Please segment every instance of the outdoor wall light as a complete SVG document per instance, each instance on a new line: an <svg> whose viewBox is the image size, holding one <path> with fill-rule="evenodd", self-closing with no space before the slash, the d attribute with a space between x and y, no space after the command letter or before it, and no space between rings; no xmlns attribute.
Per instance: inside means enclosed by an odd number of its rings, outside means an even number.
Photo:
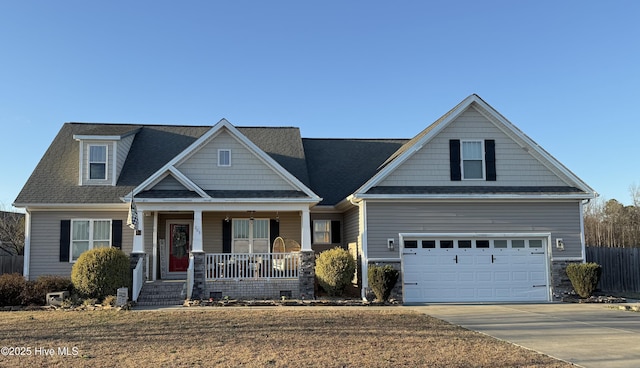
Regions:
<svg viewBox="0 0 640 368"><path fill-rule="evenodd" d="M389 238L388 240L387 238L387 245L389 250L392 251L394 250L394 240L393 238Z"/></svg>
<svg viewBox="0 0 640 368"><path fill-rule="evenodd" d="M559 250L564 250L564 243L562 238L556 238L556 248Z"/></svg>

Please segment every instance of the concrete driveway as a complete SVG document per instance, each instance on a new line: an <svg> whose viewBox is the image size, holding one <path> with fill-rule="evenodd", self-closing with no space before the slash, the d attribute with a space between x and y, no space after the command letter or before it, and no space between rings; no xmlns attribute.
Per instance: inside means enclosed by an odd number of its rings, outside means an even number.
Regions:
<svg viewBox="0 0 640 368"><path fill-rule="evenodd" d="M447 304L420 305L407 307L442 320L510 342L583 367L640 367L640 313L615 309L618 305L592 304L551 303L547 304L479 304L475 305Z"/></svg>

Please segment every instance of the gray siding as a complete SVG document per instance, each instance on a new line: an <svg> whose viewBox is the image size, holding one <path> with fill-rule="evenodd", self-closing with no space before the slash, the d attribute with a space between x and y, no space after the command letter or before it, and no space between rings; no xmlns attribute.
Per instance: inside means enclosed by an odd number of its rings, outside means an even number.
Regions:
<svg viewBox="0 0 640 368"><path fill-rule="evenodd" d="M344 244L357 243L359 240L360 231L359 224L359 207L355 207L345 212L344 217L344 222L343 226L344 232Z"/></svg>
<svg viewBox="0 0 640 368"><path fill-rule="evenodd" d="M153 187L152 189L159 190L185 190L186 188L176 179L171 175L168 175Z"/></svg>
<svg viewBox="0 0 640 368"><path fill-rule="evenodd" d="M118 142L117 147L117 151L116 155L117 159L116 164L116 181L120 174L129 152L131 146L134 139L135 135L129 135Z"/></svg>
<svg viewBox="0 0 640 368"><path fill-rule="evenodd" d="M177 168L204 190L290 190L294 188L272 169L259 159L256 155L225 131L221 133L204 146L199 149L183 163ZM231 149L231 167L218 167L218 149Z"/></svg>
<svg viewBox="0 0 640 368"><path fill-rule="evenodd" d="M32 223L31 228L30 269L29 278L34 279L42 275L58 275L70 277L72 267L72 263L59 261L60 237L60 221L74 219L110 219L123 221L123 251L127 254L131 253L133 241L133 230L126 226L127 211L119 212L66 211L46 212L32 211L31 216Z"/></svg>
<svg viewBox="0 0 640 368"><path fill-rule="evenodd" d="M368 253L368 258L388 258L399 257L399 246L393 251L387 250L386 239L393 237L398 245L400 233L488 233L547 232L551 233L552 241L558 237L564 239L565 251L552 251L552 257L582 257L580 220L581 216L579 202L524 202L518 203L496 202L478 202L432 203L367 203Z"/></svg>
<svg viewBox="0 0 640 368"><path fill-rule="evenodd" d="M539 161L534 155L533 151L524 150L522 142L517 142L473 108L469 108L427 144L399 167L380 184L384 186L467 186L471 185L492 186L567 186L566 182ZM450 181L449 152L449 139L476 140L494 139L496 143L496 163L497 181L472 180Z"/></svg>

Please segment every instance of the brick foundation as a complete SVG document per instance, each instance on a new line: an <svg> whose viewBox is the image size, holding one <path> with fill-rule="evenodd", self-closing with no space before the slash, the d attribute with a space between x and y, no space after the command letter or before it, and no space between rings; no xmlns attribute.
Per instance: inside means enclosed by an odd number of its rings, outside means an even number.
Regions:
<svg viewBox="0 0 640 368"><path fill-rule="evenodd" d="M230 299L274 299L278 300L283 295L293 299L300 299L301 295L299 287L300 284L299 279L264 279L254 280L250 279L230 280L223 280L207 281L205 288L204 299L213 298L218 300L227 297Z"/></svg>

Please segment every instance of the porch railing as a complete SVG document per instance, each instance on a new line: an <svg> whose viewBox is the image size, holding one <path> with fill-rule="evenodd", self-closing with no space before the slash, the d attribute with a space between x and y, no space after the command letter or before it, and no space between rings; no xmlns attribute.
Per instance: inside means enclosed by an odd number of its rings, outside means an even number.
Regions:
<svg viewBox="0 0 640 368"><path fill-rule="evenodd" d="M189 259L189 263L187 271L186 292L186 298L187 300L191 300L194 282L194 256L190 255Z"/></svg>
<svg viewBox="0 0 640 368"><path fill-rule="evenodd" d="M206 280L233 279L252 279L275 278L298 278L300 261L300 253L292 253L228 253L206 254L206 261L205 266Z"/></svg>
<svg viewBox="0 0 640 368"><path fill-rule="evenodd" d="M139 258L137 262L136 266L133 271L132 289L132 301L137 302L140 292L144 283L143 258Z"/></svg>

